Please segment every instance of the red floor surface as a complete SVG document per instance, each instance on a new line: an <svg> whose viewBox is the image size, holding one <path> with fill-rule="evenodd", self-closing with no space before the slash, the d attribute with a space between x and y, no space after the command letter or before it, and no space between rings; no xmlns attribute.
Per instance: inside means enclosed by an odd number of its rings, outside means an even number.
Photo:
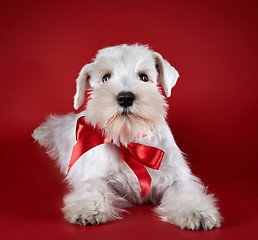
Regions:
<svg viewBox="0 0 258 240"><path fill-rule="evenodd" d="M258 5L256 1L98 1L17 1L0 1L0 16L1 35L0 42L1 61L0 68L1 93L0 148L1 173L0 178L0 239L34 240L41 239L208 239L256 239L258 220L257 133L258 111L257 107L258 17L257 13ZM44 150L34 143L30 136L31 132L51 113L63 114L72 111L72 99L75 92L75 79L81 67L92 59L98 49L106 46L134 42L148 44L172 63L181 75L169 101L170 108L168 116L168 122L180 147L187 155L192 169L218 198L224 220L221 228L209 231L195 231L181 230L176 226L162 222L151 212L152 206L136 206L128 210L123 219L103 225L92 227L82 227L71 225L64 221L60 209L66 188L61 176L51 160L45 155Z"/></svg>

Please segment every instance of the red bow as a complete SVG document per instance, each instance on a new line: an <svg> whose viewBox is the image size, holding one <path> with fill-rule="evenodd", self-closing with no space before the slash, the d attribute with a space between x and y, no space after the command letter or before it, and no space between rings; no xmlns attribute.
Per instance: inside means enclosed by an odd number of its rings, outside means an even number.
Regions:
<svg viewBox="0 0 258 240"><path fill-rule="evenodd" d="M137 143L131 143L126 147L121 145L119 148L123 159L134 172L139 180L143 198L148 192L151 184L151 178L144 165L148 167L153 169L158 170L162 160L164 153L163 151L154 147L144 145ZM69 164L68 171L69 172L74 163L86 152L91 149L95 147L104 143L111 143L107 137L104 137L101 130L95 128L89 124L85 123L85 117L80 117L77 121L76 134L76 138L77 142L74 146Z"/></svg>

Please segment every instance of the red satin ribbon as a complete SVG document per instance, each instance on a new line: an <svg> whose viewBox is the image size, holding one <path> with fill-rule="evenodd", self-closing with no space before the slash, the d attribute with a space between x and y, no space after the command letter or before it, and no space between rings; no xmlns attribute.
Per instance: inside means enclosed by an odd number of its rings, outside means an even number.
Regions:
<svg viewBox="0 0 258 240"><path fill-rule="evenodd" d="M157 148L136 143L131 143L126 147L122 145L119 148L123 159L127 164L133 171L137 177L141 188L142 196L143 197L148 193L151 183L151 178L144 165L150 168L157 170L159 169L164 153L163 151ZM77 121L76 134L76 138L77 142L74 146L68 168L68 173L73 165L84 153L97 146L106 143L111 143L107 137L104 137L101 130L97 128L95 128L89 124L85 123L85 117L80 117Z"/></svg>

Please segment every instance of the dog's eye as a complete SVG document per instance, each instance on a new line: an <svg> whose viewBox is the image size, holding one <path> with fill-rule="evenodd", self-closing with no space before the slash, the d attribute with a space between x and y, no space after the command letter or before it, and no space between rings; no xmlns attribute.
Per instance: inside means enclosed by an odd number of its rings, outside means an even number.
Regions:
<svg viewBox="0 0 258 240"><path fill-rule="evenodd" d="M102 82L106 82L107 81L111 78L111 74L107 74L103 76L105 77L102 78Z"/></svg>
<svg viewBox="0 0 258 240"><path fill-rule="evenodd" d="M148 76L145 74L139 74L140 81L141 80L145 82L149 81L148 80Z"/></svg>

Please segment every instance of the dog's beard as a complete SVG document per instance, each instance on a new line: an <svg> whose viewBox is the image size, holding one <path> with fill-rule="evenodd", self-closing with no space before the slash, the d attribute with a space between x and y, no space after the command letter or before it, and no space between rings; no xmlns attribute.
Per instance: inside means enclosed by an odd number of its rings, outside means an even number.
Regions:
<svg viewBox="0 0 258 240"><path fill-rule="evenodd" d="M136 99L132 106L128 108L122 108L116 101L116 95L111 87L107 86L100 87L91 91L90 99L87 104L86 115L86 121L95 126L97 125L103 130L105 135L115 144L119 145L120 144L126 145L143 137L149 135L155 126L165 121L167 105L165 99L158 88L153 84L147 84L149 85L135 92Z"/></svg>

